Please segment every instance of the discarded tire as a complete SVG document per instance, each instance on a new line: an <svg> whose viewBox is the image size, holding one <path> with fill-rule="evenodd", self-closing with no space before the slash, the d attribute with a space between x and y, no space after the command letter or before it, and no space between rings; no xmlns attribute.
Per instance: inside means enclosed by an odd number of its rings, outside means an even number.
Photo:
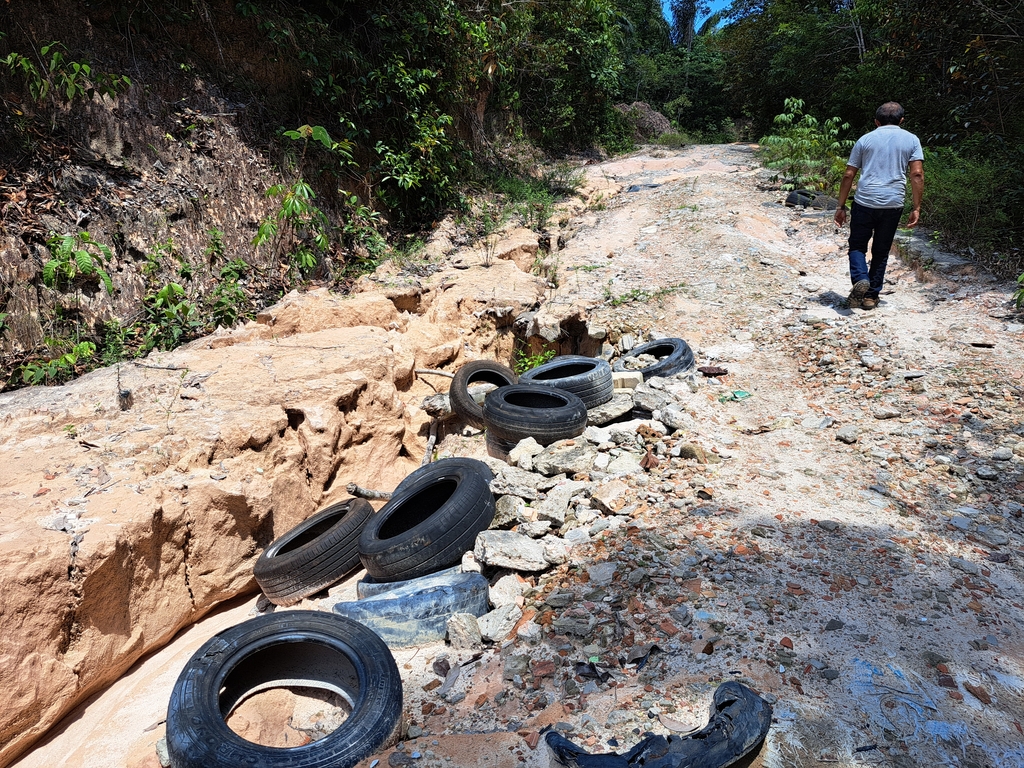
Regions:
<svg viewBox="0 0 1024 768"><path fill-rule="evenodd" d="M457 574L462 573L462 563L423 577L405 580L386 582L376 580L367 573L356 583L357 600L361 600L379 595L392 590L427 579L444 576L453 577Z"/></svg>
<svg viewBox="0 0 1024 768"><path fill-rule="evenodd" d="M613 367L615 371L634 371L642 374L644 380L655 377L666 377L690 369L694 364L693 352L685 341L679 338L665 338L643 344L622 355L615 363ZM657 362L646 367L638 368L629 367L630 359L644 354L660 358Z"/></svg>
<svg viewBox="0 0 1024 768"><path fill-rule="evenodd" d="M592 755L552 730L545 733L545 741L550 749L554 764L576 768L632 768L646 765L661 768L726 768L753 752L764 740L771 726L772 708L768 702L747 686L730 680L719 686L715 691L708 724L703 729L683 735L649 735L624 754L606 753Z"/></svg>
<svg viewBox="0 0 1024 768"><path fill-rule="evenodd" d="M332 609L336 613L358 621L375 631L389 647L395 648L443 640L447 633L447 621L454 613L469 613L478 618L488 612L488 580L478 573L444 572L403 582L398 586L363 599L335 604Z"/></svg>
<svg viewBox="0 0 1024 768"><path fill-rule="evenodd" d="M611 400L614 393L611 365L603 359L574 355L557 356L545 363L524 373L520 378L521 383L529 382L557 388L577 395L588 409L594 408Z"/></svg>
<svg viewBox="0 0 1024 768"><path fill-rule="evenodd" d="M581 435L586 427L587 410L582 400L571 392L534 383L521 383L490 392L484 402L484 419L489 445L508 451L525 437L532 437L540 444L546 446L559 440Z"/></svg>
<svg viewBox="0 0 1024 768"><path fill-rule="evenodd" d="M371 505L365 500L352 498L331 505L318 512L271 543L263 552L254 566L254 576L267 598L277 605L290 605L335 583L360 564L357 545L360 532L373 513Z"/></svg>
<svg viewBox="0 0 1024 768"><path fill-rule="evenodd" d="M784 203L788 207L806 207L814 209L829 210L835 210L838 206L838 200L822 193L810 190L802 189L790 191Z"/></svg>
<svg viewBox="0 0 1024 768"><path fill-rule="evenodd" d="M190 659L176 681L167 709L166 740L172 768L231 768L253 765L265 768L350 768L372 753L394 742L399 735L402 707L402 682L393 655L380 638L365 626L336 614L313 611L290 611L258 617L225 630L207 641ZM310 688L333 692L346 702L348 713L342 725L321 739L300 746L285 748L263 746L243 739L228 727L226 720L238 705L263 690L284 687Z"/></svg>
<svg viewBox="0 0 1024 768"><path fill-rule="evenodd" d="M395 581L425 576L460 562L463 554L473 548L477 534L488 527L494 515L495 502L489 486L493 476L486 464L474 459L452 458L443 459L416 470L400 484L386 505L371 518L362 531L358 543L359 557L368 574L380 581Z"/></svg>
<svg viewBox="0 0 1024 768"><path fill-rule="evenodd" d="M470 361L460 367L456 373L449 389L449 398L452 411L467 423L479 429L484 429L482 408L467 391L470 384L477 383L489 383L499 387L517 384L517 376L511 368L496 362L484 360Z"/></svg>

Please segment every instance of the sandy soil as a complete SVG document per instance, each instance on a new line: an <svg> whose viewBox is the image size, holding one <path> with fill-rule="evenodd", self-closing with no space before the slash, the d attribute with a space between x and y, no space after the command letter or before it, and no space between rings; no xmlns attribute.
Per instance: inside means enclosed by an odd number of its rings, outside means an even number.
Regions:
<svg viewBox="0 0 1024 768"><path fill-rule="evenodd" d="M746 145L649 152L589 168L622 187L603 210L590 211L559 257L558 282L549 303L587 302L593 319L619 335L680 335L697 351L698 366L724 366L727 376L705 380L686 406L695 420L689 438L723 458L720 464L675 464L630 481L640 502L630 526L597 534L574 550L571 563L536 580L525 606L541 612L552 589L572 591L578 599L561 615L588 616L620 627L603 640L545 632L538 640L519 634L479 656L436 645L395 654L406 681L406 720L423 734L362 764L512 767L550 764L538 731L554 723L594 751L625 750L646 730L665 733L703 725L716 680L743 679L774 701L775 723L758 760L762 765L1017 766L1024 764L1023 560L1024 321L1010 311L1011 286L979 271L958 275L911 269L894 257L878 310L846 310L845 236L825 213L785 208ZM212 634L255 611L254 599L209 616L77 711L17 766L152 768L169 690L188 655ZM468 663L446 699L438 697L432 663L440 655ZM610 663L611 681L574 679L569 665L595 657ZM505 678L510 658L520 655L535 663L525 684ZM590 567L613 562L618 575L605 590L594 589ZM480 436L449 440L443 448L470 455L483 453Z"/></svg>

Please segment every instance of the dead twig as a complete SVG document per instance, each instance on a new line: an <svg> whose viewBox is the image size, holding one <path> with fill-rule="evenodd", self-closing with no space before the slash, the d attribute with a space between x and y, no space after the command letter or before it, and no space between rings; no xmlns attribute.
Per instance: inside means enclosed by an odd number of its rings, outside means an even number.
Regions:
<svg viewBox="0 0 1024 768"><path fill-rule="evenodd" d="M350 483L346 485L346 491L351 495L355 497L371 500L389 500L393 496L391 492L380 491L362 488L355 483Z"/></svg>

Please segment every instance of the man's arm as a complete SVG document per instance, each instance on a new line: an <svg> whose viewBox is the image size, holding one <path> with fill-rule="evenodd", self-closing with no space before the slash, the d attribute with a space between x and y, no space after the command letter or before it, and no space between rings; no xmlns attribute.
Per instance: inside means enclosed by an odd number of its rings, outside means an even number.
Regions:
<svg viewBox="0 0 1024 768"><path fill-rule="evenodd" d="M834 219L837 226L843 226L846 220L846 202L859 169L855 166L847 165L841 181L837 208Z"/></svg>
<svg viewBox="0 0 1024 768"><path fill-rule="evenodd" d="M908 218L907 227L912 228L918 225L920 218L920 209L923 195L924 181L923 161L919 160L914 160L909 163L909 176L912 194L912 210Z"/></svg>

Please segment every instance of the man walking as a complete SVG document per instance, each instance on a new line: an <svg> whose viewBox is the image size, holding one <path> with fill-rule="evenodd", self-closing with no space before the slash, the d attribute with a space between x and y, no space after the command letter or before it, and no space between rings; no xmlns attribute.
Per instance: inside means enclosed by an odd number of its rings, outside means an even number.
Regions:
<svg viewBox="0 0 1024 768"><path fill-rule="evenodd" d="M858 171L861 175L850 212L849 262L852 287L848 301L849 308L875 309L883 284L888 255L903 212L908 168L912 193L912 209L907 222L907 227L914 228L919 222L924 183L922 147L918 137L900 127L905 111L897 102L887 102L878 108L875 117L876 129L860 138L853 147L840 187L835 223L841 227L846 221L846 202ZM870 268L866 260L868 239L872 240Z"/></svg>

